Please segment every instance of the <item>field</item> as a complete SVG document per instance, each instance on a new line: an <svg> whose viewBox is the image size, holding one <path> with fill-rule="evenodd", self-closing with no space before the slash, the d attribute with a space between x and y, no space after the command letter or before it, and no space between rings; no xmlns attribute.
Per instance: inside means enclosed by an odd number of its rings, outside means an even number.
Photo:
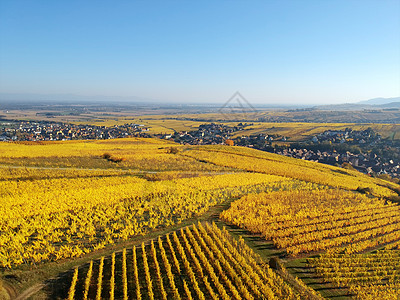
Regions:
<svg viewBox="0 0 400 300"><path fill-rule="evenodd" d="M5 165L11 165L44 167L55 168L53 167L96 169L122 169L154 171L170 171L174 170L187 171L214 171L223 170L223 168L216 168L186 157L175 157L168 153L168 149L176 144L167 141L151 139L133 139L106 140L104 141L80 141L52 142L32 143L28 142L1 144L1 155L0 162ZM113 158L122 158L121 162L117 164L111 160L104 158L104 154L108 154Z"/></svg>
<svg viewBox="0 0 400 300"><path fill-rule="evenodd" d="M379 124L366 122L360 123L340 122L342 123L333 122L329 123L323 122L264 122L250 121L252 125L248 126L243 130L233 135L233 138L245 135L254 135L263 134L285 136L291 141L295 142L310 139L314 136L328 130L337 131L344 130L348 128L359 131L365 130L371 128L378 133L384 138L389 138L400 139L400 125L396 124ZM168 115L152 116L142 117L139 119L127 119L123 118L115 120L106 120L102 122L88 122L91 124L101 126L122 125L128 123L136 123L144 125L150 129L149 133L156 134L171 134L177 131L191 131L196 130L202 124L208 123L214 119L216 123L221 123L230 126L236 126L240 121L221 120L221 115L214 115L204 115L196 116L178 115L174 116ZM190 121L190 116L196 119ZM78 122L78 124L87 124L84 122Z"/></svg>
<svg viewBox="0 0 400 300"><path fill-rule="evenodd" d="M400 120L400 110L356 110L352 111L310 110L258 109L256 114L247 115L235 114L233 119L230 114L223 114L219 112L220 107L185 106L173 105L161 107L155 105L141 106L125 104L117 105L110 105L105 103L101 105L92 104L82 105L67 104L63 105L38 104L33 108L29 106L12 108L14 104L4 104L0 103L0 107L7 108L7 113L0 115L0 119L9 120L20 120L58 122L104 126L122 125L131 123L142 124L149 128L149 134L171 134L177 131L191 131L196 130L202 124L213 122L234 126L240 122L253 124L242 131L238 132L233 136L263 134L286 136L289 141L297 142L310 139L314 136L327 130L342 130L349 127L355 130L364 130L370 127L384 138L400 140L400 125L389 121Z"/></svg>
<svg viewBox="0 0 400 300"><path fill-rule="evenodd" d="M246 148L222 146L182 146L168 141L148 138L129 138L103 141L88 141L0 143L0 257L1 279L0 294L8 289L16 294L24 292L36 299L85 299L85 290L89 299L105 298L116 299L136 298L149 299L192 299L261 299L272 293L276 299L322 299L317 290L291 268L296 261L305 259L302 270L322 285L327 284L329 289L320 291L323 297L335 294L337 289L344 298L363 297L366 287L365 283L343 284L332 282L331 264L334 259L361 261L356 255L366 255L370 261L392 256L396 261L400 227L400 211L398 201L399 186L392 182L370 177L355 171L290 158ZM384 269L388 277L372 283L378 293L397 294L399 277L394 270ZM234 233L241 229L250 239L242 239ZM200 220L218 223L221 229ZM256 240L259 247L248 248ZM385 246L385 251L372 252ZM335 272L345 272L334 267Z"/></svg>
<svg viewBox="0 0 400 300"><path fill-rule="evenodd" d="M348 128L358 131L366 130L367 128L371 128L378 133L384 138L390 138L399 139L398 133L400 130L400 126L397 124L379 124L363 123L359 124L355 123L329 123L297 122L285 122L281 123L271 122L254 122L252 126L246 127L246 130L236 133L234 137L245 135L254 135L263 134L284 136L290 139L288 141L300 141L309 140L313 137L328 130L337 131L344 130Z"/></svg>

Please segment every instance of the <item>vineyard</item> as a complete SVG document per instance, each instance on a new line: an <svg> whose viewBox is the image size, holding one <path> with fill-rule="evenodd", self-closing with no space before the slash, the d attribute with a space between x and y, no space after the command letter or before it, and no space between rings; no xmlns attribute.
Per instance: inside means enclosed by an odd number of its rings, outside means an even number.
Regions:
<svg viewBox="0 0 400 300"><path fill-rule="evenodd" d="M322 164L295 159L278 155L241 147L229 148L218 146L197 147L192 150L184 152L182 155L198 158L221 167L235 168L247 171L277 175L319 184L349 190L355 190L359 188L367 189L370 193L376 196L394 196L397 194L392 190L399 187L392 183L369 177L356 171L344 170L340 168Z"/></svg>
<svg viewBox="0 0 400 300"><path fill-rule="evenodd" d="M317 258L309 258L308 262L310 266L318 276L322 277L325 282L332 282L339 287L350 287L350 291L355 295L355 299L398 299L400 288L400 250L385 249L387 250L379 250L373 253L361 254L346 254L335 251L326 253Z"/></svg>
<svg viewBox="0 0 400 300"><path fill-rule="evenodd" d="M300 184L278 176L246 173L220 175L160 181L149 181L133 176L121 176L47 179L37 180L18 180L0 181L1 201L0 213L2 217L0 221L0 263L2 267L12 268L21 264L31 264L80 256L115 242L127 240L131 237L145 234L153 229L172 225L205 212L211 207L228 199L241 196L250 191L259 192L277 189L289 189Z"/></svg>
<svg viewBox="0 0 400 300"><path fill-rule="evenodd" d="M318 293L291 274L306 273L356 299L367 299L368 289L383 299L388 295L399 295L398 253L400 245L400 206L391 200L396 199L399 186L391 182L366 176L355 171L285 157L246 148L218 146L181 146L165 140L131 138L117 140L26 143L0 143L0 267L2 274L0 285L11 282L6 278L18 278L12 283L23 291L36 283L59 277L44 287L38 299L300 299L322 299ZM284 266L298 259L308 260L298 273ZM221 230L205 221L225 223L228 229ZM269 268L270 258L278 259Z"/></svg>
<svg viewBox="0 0 400 300"><path fill-rule="evenodd" d="M221 213L221 217L224 221L239 226L256 233L260 233L268 240L272 240L276 247L285 250L288 255L295 256L300 254L330 249L334 247L345 247L345 253L355 253L400 240L400 205L387 203L383 200L371 198L367 196L339 190L326 189L324 190L300 191L280 191L268 193L247 195L234 202L229 209Z"/></svg>
<svg viewBox="0 0 400 300"><path fill-rule="evenodd" d="M216 172L231 171L231 169L200 162L196 159L180 155L175 155L168 152L172 146L179 150L183 147L166 140L137 138L123 138L125 139L107 140L73 141L29 142L0 143L0 164L7 166L11 165L24 167L67 168L104 169L108 169L144 171L209 171Z"/></svg>
<svg viewBox="0 0 400 300"><path fill-rule="evenodd" d="M226 230L220 230L217 226L207 223L203 225L199 223L168 235L161 237L147 245L143 244L132 249L123 249L122 253L114 253L108 258L102 258L96 262L90 262L89 266L75 269L68 288L68 299L162 299L299 299L300 295L296 293L259 258L242 240L235 241ZM67 298L66 288L63 297Z"/></svg>
<svg viewBox="0 0 400 300"><path fill-rule="evenodd" d="M372 178L358 172L322 164L300 160L242 147L205 146L197 147L193 146L184 147L165 140L131 138L125 139L98 141L79 141L27 143L0 143L0 162L3 166L14 165L53 168L53 178L58 170L65 173L72 172L61 168L77 168L94 169L93 172L100 172L95 169L124 170L128 172L150 171L163 172L216 172L221 173L242 171L282 176L290 178L349 190L364 189L376 196L397 196L394 190L400 188L393 183L376 178ZM120 163L116 163L103 158L104 154ZM172 146L176 149L176 154L168 153ZM0 176L10 171L0 169Z"/></svg>

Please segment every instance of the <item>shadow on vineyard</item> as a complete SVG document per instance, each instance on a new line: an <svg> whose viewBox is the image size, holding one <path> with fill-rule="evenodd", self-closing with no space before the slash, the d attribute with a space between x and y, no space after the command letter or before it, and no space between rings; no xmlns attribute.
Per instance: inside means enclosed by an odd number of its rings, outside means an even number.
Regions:
<svg viewBox="0 0 400 300"><path fill-rule="evenodd" d="M70 270L68 271L60 274L56 278L48 280L45 282L45 286L43 289L46 293L52 299L65 299L65 295L67 295L71 279L73 275L74 271L75 270ZM85 270L85 267L81 268ZM87 266L86 270L89 267Z"/></svg>
<svg viewBox="0 0 400 300"><path fill-rule="evenodd" d="M297 277L309 286L309 287L318 292L325 298L330 299L349 299L351 295L347 288L339 288L335 287L332 283L328 282L324 282L320 276L317 276L314 269L307 265L306 259L302 258L286 262L285 265L286 268L292 275Z"/></svg>
<svg viewBox="0 0 400 300"><path fill-rule="evenodd" d="M259 255L264 259L268 261L269 258L274 257L284 258L286 256L285 252L281 250L276 248L272 242L266 240L259 234L257 234L242 228L236 225L231 224L220 221L215 221L220 227L225 226L226 228L236 239L243 238L250 247Z"/></svg>

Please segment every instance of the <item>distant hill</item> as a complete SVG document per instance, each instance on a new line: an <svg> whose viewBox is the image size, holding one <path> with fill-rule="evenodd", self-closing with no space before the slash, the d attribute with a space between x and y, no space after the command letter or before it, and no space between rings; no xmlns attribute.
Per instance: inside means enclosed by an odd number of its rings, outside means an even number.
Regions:
<svg viewBox="0 0 400 300"><path fill-rule="evenodd" d="M400 101L396 102L392 102L380 105L378 105L379 107L384 108L396 108L400 109Z"/></svg>
<svg viewBox="0 0 400 300"><path fill-rule="evenodd" d="M358 104L375 105L381 105L388 104L396 102L400 102L400 97L394 97L392 98L375 98L358 102L356 103Z"/></svg>
<svg viewBox="0 0 400 300"><path fill-rule="evenodd" d="M373 108L373 106L369 105L354 103L345 103L343 104L339 104L323 105L315 106L314 109L319 110L341 111L344 110L348 111L353 110L361 110Z"/></svg>
<svg viewBox="0 0 400 300"><path fill-rule="evenodd" d="M341 111L346 110L358 110L356 111L375 109L400 109L400 97L394 97L392 98L376 98L358 102L354 103L345 103L341 104L323 105L315 106L314 109L321 110L337 110Z"/></svg>

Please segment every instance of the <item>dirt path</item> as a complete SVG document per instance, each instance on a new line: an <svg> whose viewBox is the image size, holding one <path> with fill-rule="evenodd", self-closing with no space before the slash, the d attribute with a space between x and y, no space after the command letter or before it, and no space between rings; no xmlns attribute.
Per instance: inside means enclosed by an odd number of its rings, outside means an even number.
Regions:
<svg viewBox="0 0 400 300"><path fill-rule="evenodd" d="M46 286L42 283L37 283L39 284L36 284L27 289L16 297L14 300L23 300L27 299L39 291Z"/></svg>
<svg viewBox="0 0 400 300"><path fill-rule="evenodd" d="M4 281L1 281L0 284L0 299L6 299L6 300L10 299L14 299L17 295L17 293L13 286L12 286L8 283Z"/></svg>
<svg viewBox="0 0 400 300"><path fill-rule="evenodd" d="M58 170L67 170L88 171L115 171L123 173L129 171L133 173L149 173L154 174L159 173L164 171L151 171L139 170L123 169L107 168L109 169L99 168L78 168L70 167L72 168L66 167L50 167L30 166L26 166L8 165L2 164L4 165L0 165L0 168L17 169L27 169Z"/></svg>
<svg viewBox="0 0 400 300"><path fill-rule="evenodd" d="M86 168L64 167L51 167L29 166L22 166L10 165L0 164L0 168L9 169L26 169L49 170L65 170L88 171L103 171L107 172L108 171L125 173L129 172L133 175L152 174L164 173L168 171L152 171L146 170L124 169L118 169L110 168L106 169L102 168ZM222 175L227 174L238 173L231 171L219 172L213 171L195 171L195 173L203 174ZM191 172L189 171L182 171L185 172Z"/></svg>

